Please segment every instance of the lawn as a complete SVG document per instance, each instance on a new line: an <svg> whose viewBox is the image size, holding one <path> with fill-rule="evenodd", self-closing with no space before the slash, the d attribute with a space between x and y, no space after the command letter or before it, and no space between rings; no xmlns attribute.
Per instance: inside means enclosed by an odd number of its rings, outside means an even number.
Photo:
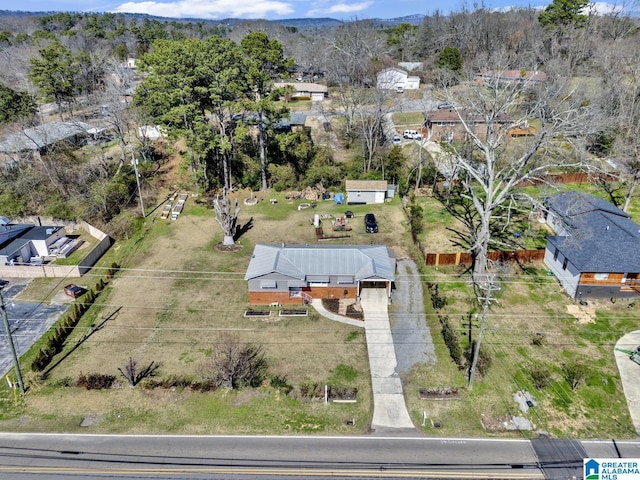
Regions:
<svg viewBox="0 0 640 480"><path fill-rule="evenodd" d="M315 214L322 216L325 233L332 234L331 218L353 210L351 237L329 242L362 244L385 243L399 255L417 258L398 199L379 206L337 205L331 200L318 201L315 208L298 209L304 200L291 200L291 192L260 193L258 205L243 206L250 193L237 192L240 205L241 251L223 254L213 248L223 237L206 200L191 196L182 215L174 222L150 215L134 237L115 244L89 276L72 281L91 284L104 276L105 268L116 262L122 266L68 341L68 351L85 333L94 332L44 378L27 371L29 393L16 404L5 383L0 388L0 428L10 431L213 434L217 433L328 434L367 433L372 411L372 399L365 337L361 329L323 319L313 312L307 317L244 318L248 300L243 276L256 243L317 243L312 221ZM427 317L436 349L438 364L419 364L403 378L406 400L412 420L425 434L448 436L523 436L491 429L512 415L522 415L512 395L519 390L528 390L539 404L526 414L536 428L560 437L635 438L612 352L616 339L637 326L638 307L622 301L598 303L593 323L580 323L566 311L571 303L541 264L533 264L525 271L516 267L504 272L497 298L488 311L482 346L493 360L485 376L477 376L473 390L467 387L466 371L456 368L443 341L439 319L425 290ZM158 381L186 377L197 381L205 375L207 361L224 332L237 335L240 341L263 346L269 365L269 378L258 388L201 392L180 385L168 388L121 387L92 392L73 386L80 374L99 373L116 375L131 356L142 364L159 363ZM464 347L468 344L466 315L480 312L461 267L419 267L425 282L437 283L448 303L440 313L448 316ZM453 221L432 197L419 197L427 223L424 241L429 249L446 249ZM300 398L301 389L325 384L358 388L357 404L338 404ZM57 279L34 280L23 295L31 299L50 298L51 292L64 286ZM563 378L562 365L573 360L588 367L584 381L573 392ZM427 387L458 387L458 400L420 400L418 390ZM376 214L381 233L374 235L364 233L363 216L370 211ZM531 371L546 371L548 380L540 390L534 385ZM424 412L441 427L420 427ZM27 370L35 350L22 357L23 368ZM478 337L479 318L473 317L473 339ZM293 388L290 395L282 382ZM355 418L355 427L345 424Z"/></svg>
<svg viewBox="0 0 640 480"><path fill-rule="evenodd" d="M271 193L254 206L242 206L239 222L244 232L239 240L240 252L222 253L213 249L223 236L206 202L190 196L182 215L174 222L154 216L147 218L137 237L115 244L91 275L73 281L91 284L104 274L104 268L114 262L123 266L68 340L67 351L86 333L96 330L59 364L43 379L28 370L36 348L21 358L30 392L16 406L5 383L1 388L3 412L0 416L0 428L5 430L134 433L366 433L372 406L367 353L363 330L322 318L312 311L308 317L288 317L246 318L247 288L243 276L256 243L317 243L312 221L315 214L323 215L326 233L333 234L329 216L341 216L348 209L355 213L349 238L331 242L367 244L373 242L396 246L400 252L412 247L408 236L402 234L405 220L398 200L381 206L337 206L332 200L320 201L315 208L297 209L303 201L286 200L287 192ZM159 363L157 380L185 377L198 381L206 372L206 363L223 333L236 334L241 342L261 345L269 363L269 377L259 388L234 391L199 392L183 387L145 389L142 384L133 389L125 386L101 391L89 391L72 386L81 374L99 373L119 376L118 372L132 356L141 364ZM323 403L320 399L308 400L299 398L302 385L327 385L357 388L357 404ZM34 300L62 287L59 280L45 279L33 282L24 295ZM381 233L374 235L364 233L363 215L371 211L377 215ZM294 389L291 395L279 384L271 385L270 379L276 377ZM251 193L239 192L240 205ZM90 419L91 426L79 427L83 419ZM356 426L346 425L345 420L356 419ZM94 329L108 318L101 329Z"/></svg>

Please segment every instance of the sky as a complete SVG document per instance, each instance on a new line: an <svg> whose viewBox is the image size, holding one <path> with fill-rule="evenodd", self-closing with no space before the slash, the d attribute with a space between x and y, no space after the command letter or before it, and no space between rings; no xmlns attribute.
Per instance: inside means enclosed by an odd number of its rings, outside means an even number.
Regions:
<svg viewBox="0 0 640 480"><path fill-rule="evenodd" d="M296 18L327 17L344 20L375 18L393 18L417 14L429 15L438 10L444 13L461 10L465 4L470 8L469 2L464 0L451 0L444 2L437 0L28 0L22 3L11 0L0 0L0 9L37 11L106 12L121 12L142 13L166 17L216 19L233 18L256 19L260 18L271 20ZM551 0L489 0L484 2L485 8L500 8L506 6L539 6L547 3Z"/></svg>

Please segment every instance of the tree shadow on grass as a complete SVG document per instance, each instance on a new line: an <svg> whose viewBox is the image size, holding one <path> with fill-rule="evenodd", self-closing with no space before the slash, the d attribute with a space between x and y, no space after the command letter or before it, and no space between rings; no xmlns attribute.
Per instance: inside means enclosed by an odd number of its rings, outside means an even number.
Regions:
<svg viewBox="0 0 640 480"><path fill-rule="evenodd" d="M241 237L243 235L247 232L252 228L253 228L253 217L252 217L243 225L238 227L236 230L234 237L234 241L238 241Z"/></svg>
<svg viewBox="0 0 640 480"><path fill-rule="evenodd" d="M46 370L42 374L42 378L45 379L49 376L51 372L67 358L81 345L91 336L96 332L102 329L106 324L110 320L116 317L119 313L122 307L118 307L118 308L102 320L102 322L96 326L94 326L86 333L82 337L76 341L76 344L59 359L52 365Z"/></svg>

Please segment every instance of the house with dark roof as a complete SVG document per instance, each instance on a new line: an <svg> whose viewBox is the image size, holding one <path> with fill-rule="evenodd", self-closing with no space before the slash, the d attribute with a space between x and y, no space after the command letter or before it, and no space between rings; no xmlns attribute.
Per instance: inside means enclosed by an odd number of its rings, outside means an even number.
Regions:
<svg viewBox="0 0 640 480"><path fill-rule="evenodd" d="M640 294L640 226L631 220L626 213L604 200L582 192L568 192L546 199L547 212L546 217L547 223L557 235L548 236L545 254L545 262L570 296L575 299L590 298L633 298Z"/></svg>
<svg viewBox="0 0 640 480"><path fill-rule="evenodd" d="M5 265L14 265L41 264L44 258L52 255L52 246L66 241L65 230L62 226L37 226L30 224L19 224L17 225L10 225L0 226L0 264Z"/></svg>
<svg viewBox="0 0 640 480"><path fill-rule="evenodd" d="M389 300L395 276L396 262L393 252L383 245L280 245L258 244L255 248L244 278L248 281L249 303L253 305L268 305L274 303L285 305L305 304L316 298L347 298L358 299L363 288L385 288Z"/></svg>

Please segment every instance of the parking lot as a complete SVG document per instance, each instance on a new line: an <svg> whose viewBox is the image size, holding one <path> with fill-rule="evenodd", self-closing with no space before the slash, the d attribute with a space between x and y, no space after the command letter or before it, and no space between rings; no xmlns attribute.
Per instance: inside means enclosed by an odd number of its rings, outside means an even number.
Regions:
<svg viewBox="0 0 640 480"><path fill-rule="evenodd" d="M15 297L26 287L27 279L16 279L9 282L2 291L13 339L16 350L19 356L25 353L55 322L63 312L67 309L68 305L51 305L35 302L14 301ZM3 326L0 330L0 373L3 377L12 367L12 362L6 333ZM28 366L22 365L22 370L26 370Z"/></svg>

